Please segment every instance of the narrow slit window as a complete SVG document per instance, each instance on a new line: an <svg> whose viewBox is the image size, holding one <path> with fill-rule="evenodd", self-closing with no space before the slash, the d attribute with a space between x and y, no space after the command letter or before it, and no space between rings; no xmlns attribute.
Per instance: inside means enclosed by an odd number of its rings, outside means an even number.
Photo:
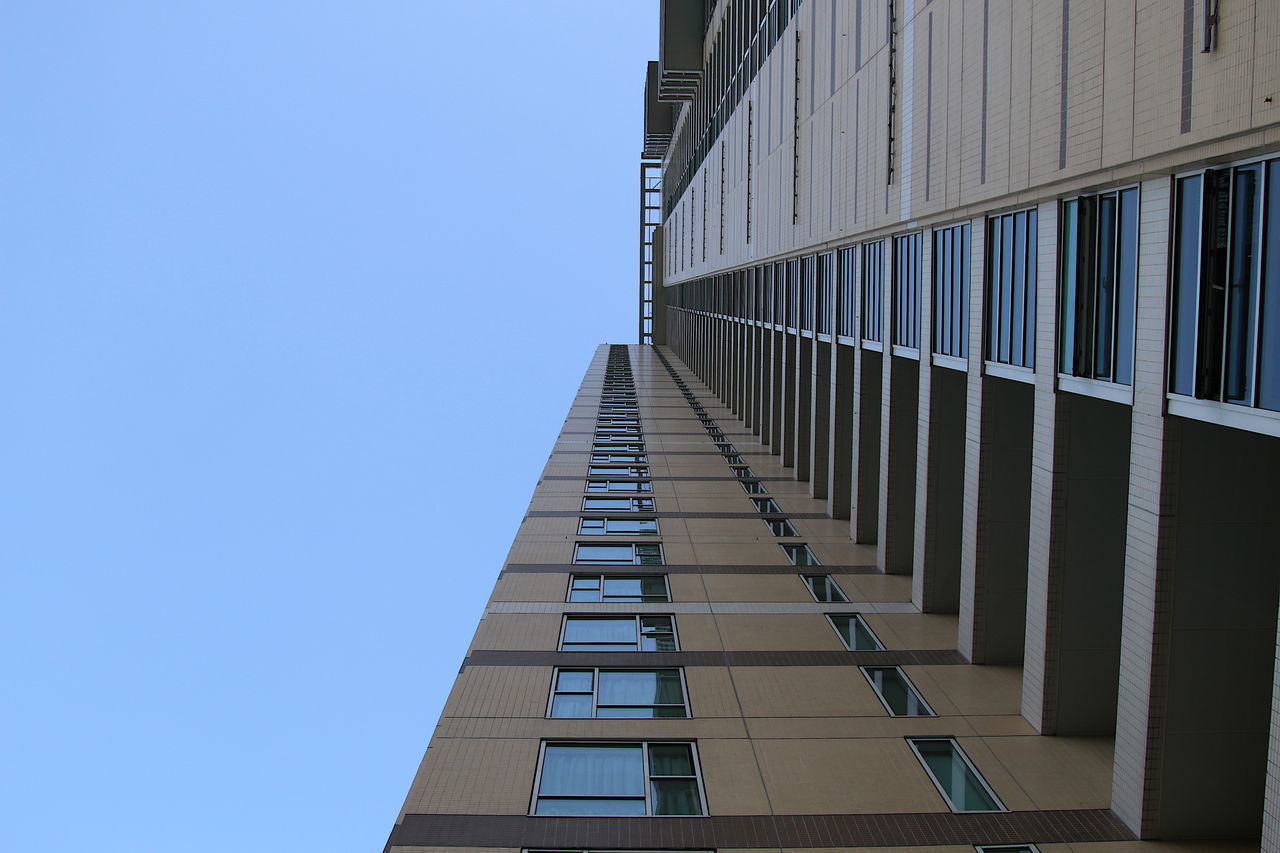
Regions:
<svg viewBox="0 0 1280 853"><path fill-rule="evenodd" d="M836 632L848 650L853 651L881 651L884 647L859 614L829 614L828 618Z"/></svg>
<svg viewBox="0 0 1280 853"><path fill-rule="evenodd" d="M910 717L934 716L933 712L903 671L897 665L886 667L861 667L862 671L884 705L891 715Z"/></svg>
<svg viewBox="0 0 1280 853"><path fill-rule="evenodd" d="M848 599L832 578L825 574L805 574L800 576L817 602L833 602L846 603Z"/></svg>
<svg viewBox="0 0 1280 853"><path fill-rule="evenodd" d="M1007 810L977 771L955 740L950 738L915 738L908 741L936 786L953 811L966 813L977 812L998 812Z"/></svg>

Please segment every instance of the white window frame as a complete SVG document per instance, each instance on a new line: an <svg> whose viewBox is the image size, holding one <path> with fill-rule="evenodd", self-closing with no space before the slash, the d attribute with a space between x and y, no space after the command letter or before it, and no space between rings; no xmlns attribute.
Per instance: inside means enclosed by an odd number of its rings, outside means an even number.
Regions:
<svg viewBox="0 0 1280 853"><path fill-rule="evenodd" d="M671 599L670 583L668 577L665 573L648 573L626 574L574 572L570 575L565 599L566 603L575 603L579 604L594 603L637 604L656 603L669 603ZM604 597L604 580L609 578L618 579L639 578L642 577L662 577L665 593L665 600L661 602L632 602L612 601ZM597 577L601 579L600 596L595 602L573 602L572 598L574 579Z"/></svg>
<svg viewBox="0 0 1280 853"><path fill-rule="evenodd" d="M628 498L622 497L608 498L602 497L598 494L584 495L581 511L588 512L616 512L651 513L656 511L656 504L652 497L645 498L635 497ZM629 508L610 507L606 508L595 508L589 507L587 502L594 499L603 500L629 500ZM652 505L647 508L638 506L638 501L646 500Z"/></svg>
<svg viewBox="0 0 1280 853"><path fill-rule="evenodd" d="M586 483L585 491L592 494L607 493L652 493L652 482L648 480L640 480L588 479ZM604 488L590 488L598 484L604 484ZM625 488L613 488L614 485L625 486Z"/></svg>
<svg viewBox="0 0 1280 853"><path fill-rule="evenodd" d="M661 542L575 542L573 558L573 565L640 565L644 566L665 565L665 556ZM630 547L632 554L632 563L622 562L581 561L581 551L585 546L590 549L607 547L611 548ZM642 547L651 548L656 546L659 563L642 562L642 555L638 550Z"/></svg>
<svg viewBox="0 0 1280 853"><path fill-rule="evenodd" d="M661 532L658 519L614 518L609 517L599 518L580 517L578 535L603 536L660 536ZM635 524L641 522L652 522L653 530L624 530L614 531L609 528L613 522L627 522ZM589 521L604 521L604 527L599 533L583 529L583 523Z"/></svg>

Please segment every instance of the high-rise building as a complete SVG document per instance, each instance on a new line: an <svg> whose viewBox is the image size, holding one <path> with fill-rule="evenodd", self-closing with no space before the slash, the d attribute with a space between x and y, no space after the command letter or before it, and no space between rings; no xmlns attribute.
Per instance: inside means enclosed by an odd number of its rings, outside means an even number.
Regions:
<svg viewBox="0 0 1280 853"><path fill-rule="evenodd" d="M646 75L640 238L640 344L598 349L534 495L387 848L394 853L665 851L1136 853L1140 851L1280 850L1280 698L1277 694L1280 488L1280 5L1209 0L772 0L663 0L659 56Z"/></svg>

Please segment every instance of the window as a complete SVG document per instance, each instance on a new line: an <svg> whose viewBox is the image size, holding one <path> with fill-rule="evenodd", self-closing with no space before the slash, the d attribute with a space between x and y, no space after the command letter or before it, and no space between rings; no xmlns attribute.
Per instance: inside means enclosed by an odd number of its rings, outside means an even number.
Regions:
<svg viewBox="0 0 1280 853"><path fill-rule="evenodd" d="M927 739L907 739L936 786L954 812L990 812L1006 810L974 768L967 757L954 740L949 738Z"/></svg>
<svg viewBox="0 0 1280 853"><path fill-rule="evenodd" d="M829 614L828 618L848 650L853 651L875 651L884 650L883 646L859 614Z"/></svg>
<svg viewBox="0 0 1280 853"><path fill-rule="evenodd" d="M611 535L622 534L646 534L655 535L659 534L658 520L654 519L598 518L582 518L580 521L579 534Z"/></svg>
<svg viewBox="0 0 1280 853"><path fill-rule="evenodd" d="M970 279L970 225L966 223L934 230L933 235L933 351L938 354L959 358L968 358L969 283Z"/></svg>
<svg viewBox="0 0 1280 853"><path fill-rule="evenodd" d="M1039 853L1038 848L1031 844L1016 844L1014 845L980 845L975 848L976 853Z"/></svg>
<svg viewBox="0 0 1280 853"><path fill-rule="evenodd" d="M593 453L590 458L591 463L626 463L647 462L647 456L643 454L609 453Z"/></svg>
<svg viewBox="0 0 1280 853"><path fill-rule="evenodd" d="M901 669L895 666L885 667L861 667L862 671L886 708L894 716L934 716L933 712Z"/></svg>
<svg viewBox="0 0 1280 853"><path fill-rule="evenodd" d="M798 566L816 566L821 564L806 544L782 544L781 547L792 564Z"/></svg>
<svg viewBox="0 0 1280 853"><path fill-rule="evenodd" d="M843 336L852 337L857 333L856 316L857 295L856 282L857 247L848 247L839 250L837 276L837 299L838 333Z"/></svg>
<svg viewBox="0 0 1280 853"><path fill-rule="evenodd" d="M560 651L606 651L621 652L678 651L672 615L623 615L619 616L581 615L565 615Z"/></svg>
<svg viewBox="0 0 1280 853"><path fill-rule="evenodd" d="M571 577L568 602L663 602L670 601L666 575L615 576L611 575L584 575L576 574Z"/></svg>
<svg viewBox="0 0 1280 853"><path fill-rule="evenodd" d="M1176 184L1171 294L1170 391L1175 394L1280 412L1280 158L1203 172L1180 178Z"/></svg>
<svg viewBox="0 0 1280 853"><path fill-rule="evenodd" d="M915 349L919 348L921 268L922 262L922 234L916 233L894 238L893 301L893 345Z"/></svg>
<svg viewBox="0 0 1280 853"><path fill-rule="evenodd" d="M672 668L651 670L560 669L554 673L552 694L547 717L600 718L687 718L688 714L681 669Z"/></svg>
<svg viewBox="0 0 1280 853"><path fill-rule="evenodd" d="M772 498L756 498L752 500L757 510L762 513L781 513L780 508Z"/></svg>
<svg viewBox="0 0 1280 853"><path fill-rule="evenodd" d="M1132 188L1062 202L1060 269L1059 372L1066 374L1132 385L1138 230L1138 189Z"/></svg>
<svg viewBox="0 0 1280 853"><path fill-rule="evenodd" d="M629 438L633 435L638 438L640 433L639 428L635 426L597 425L595 434L607 440L617 437L622 436Z"/></svg>
<svg viewBox="0 0 1280 853"><path fill-rule="evenodd" d="M586 484L586 492L647 492L652 491L651 483L647 481L603 480L589 480Z"/></svg>
<svg viewBox="0 0 1280 853"><path fill-rule="evenodd" d="M755 476L751 469L748 467L730 467L734 477L741 478L750 478Z"/></svg>
<svg viewBox="0 0 1280 853"><path fill-rule="evenodd" d="M580 543L576 544L574 563L579 564L648 565L663 565L661 545L656 543L638 544L595 544Z"/></svg>
<svg viewBox="0 0 1280 853"><path fill-rule="evenodd" d="M612 467L593 466L589 467L588 474L594 476L612 476L645 477L649 477L649 468L642 466L620 467L616 466Z"/></svg>
<svg viewBox="0 0 1280 853"><path fill-rule="evenodd" d="M613 498L585 497L581 508L585 511L601 511L618 510L632 512L652 512L656 508L653 498Z"/></svg>
<svg viewBox="0 0 1280 853"><path fill-rule="evenodd" d="M825 574L805 574L800 576L817 602L848 602L847 598L830 576Z"/></svg>
<svg viewBox="0 0 1280 853"><path fill-rule="evenodd" d="M593 451L619 452L634 453L643 453L646 449L644 443L597 442L593 444Z"/></svg>
<svg viewBox="0 0 1280 853"><path fill-rule="evenodd" d="M734 445L730 443L717 443L716 446L719 452L723 454L728 454L736 452Z"/></svg>
<svg viewBox="0 0 1280 853"><path fill-rule="evenodd" d="M767 519L763 521L773 534L778 537L792 537L799 535L789 520L785 519Z"/></svg>
<svg viewBox="0 0 1280 853"><path fill-rule="evenodd" d="M640 422L639 417L617 416L598 416L596 422L599 425L614 425L639 426Z"/></svg>
<svg viewBox="0 0 1280 853"><path fill-rule="evenodd" d="M735 453L724 454L724 459L727 464L740 464L744 462L743 458L739 455Z"/></svg>
<svg viewBox="0 0 1280 853"><path fill-rule="evenodd" d="M883 286L884 258L884 241L863 244L861 263L861 336L864 341L878 343L882 342Z"/></svg>
<svg viewBox="0 0 1280 853"><path fill-rule="evenodd" d="M741 482L741 484L744 490L749 494L755 494L766 493L767 491L763 483L757 480L745 480Z"/></svg>
<svg viewBox="0 0 1280 853"><path fill-rule="evenodd" d="M625 816L700 815L704 813L694 744L685 742L584 742L546 742L542 750L534 809L535 815L600 815Z"/></svg>
<svg viewBox="0 0 1280 853"><path fill-rule="evenodd" d="M828 252L817 257L816 274L815 323L815 331L820 334L828 334L832 333L831 324L831 302L835 260L835 253Z"/></svg>
<svg viewBox="0 0 1280 853"><path fill-rule="evenodd" d="M1037 219L1035 209L988 218L987 269L987 361L1030 368L1034 366Z"/></svg>

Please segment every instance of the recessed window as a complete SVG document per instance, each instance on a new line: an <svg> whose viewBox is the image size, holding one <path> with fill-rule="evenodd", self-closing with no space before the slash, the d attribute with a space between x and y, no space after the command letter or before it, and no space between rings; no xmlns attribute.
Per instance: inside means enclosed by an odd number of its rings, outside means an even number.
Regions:
<svg viewBox="0 0 1280 853"><path fill-rule="evenodd" d="M937 229L933 232L933 351L939 354L959 358L967 358L970 267L970 225L965 223L945 228Z"/></svg>
<svg viewBox="0 0 1280 853"><path fill-rule="evenodd" d="M754 498L753 502L757 510L762 513L780 513L781 509L772 498Z"/></svg>
<svg viewBox="0 0 1280 853"><path fill-rule="evenodd" d="M1138 189L1132 188L1063 201L1061 214L1059 371L1066 374L1132 385L1138 230Z"/></svg>
<svg viewBox="0 0 1280 853"><path fill-rule="evenodd" d="M793 566L814 566L821 565L819 561L806 544L782 544L781 547Z"/></svg>
<svg viewBox="0 0 1280 853"><path fill-rule="evenodd" d="M825 574L804 574L800 576L817 602L848 602L847 598L832 578Z"/></svg>
<svg viewBox="0 0 1280 853"><path fill-rule="evenodd" d="M685 742L659 742L587 743L549 742L543 745L534 810L535 815L627 816L700 815L704 813L694 744Z"/></svg>
<svg viewBox="0 0 1280 853"><path fill-rule="evenodd" d="M1035 208L988 218L987 265L987 361L1030 368L1034 366L1037 234L1037 213Z"/></svg>
<svg viewBox="0 0 1280 853"><path fill-rule="evenodd" d="M744 490L749 494L755 494L766 493L767 491L763 483L757 480L745 480L741 482L741 484Z"/></svg>
<svg viewBox="0 0 1280 853"><path fill-rule="evenodd" d="M642 453L593 453L590 458L591 463L617 464L640 463L647 462L647 456Z"/></svg>
<svg viewBox="0 0 1280 853"><path fill-rule="evenodd" d="M604 518L581 518L580 522L579 533L597 535L640 534L655 535L659 534L658 520L654 519Z"/></svg>
<svg viewBox="0 0 1280 853"><path fill-rule="evenodd" d="M894 665L886 667L861 667L862 671L891 715L915 717L922 716L934 716L933 712L902 670Z"/></svg>
<svg viewBox="0 0 1280 853"><path fill-rule="evenodd" d="M618 498L584 497L582 509L586 511L616 511L639 512L652 512L656 508L653 498Z"/></svg>
<svg viewBox="0 0 1280 853"><path fill-rule="evenodd" d="M645 466L593 466L589 467L588 474L592 476L615 476L638 477L649 477L649 468Z"/></svg>
<svg viewBox="0 0 1280 853"><path fill-rule="evenodd" d="M828 619L848 650L853 651L875 651L884 650L883 646L859 614L829 614Z"/></svg>
<svg viewBox="0 0 1280 853"><path fill-rule="evenodd" d="M778 537L794 537L799 535L789 520L785 519L767 519L763 521L773 534Z"/></svg>
<svg viewBox="0 0 1280 853"><path fill-rule="evenodd" d="M611 544L578 543L575 548L574 564L637 565L663 565L661 545L656 543Z"/></svg>
<svg viewBox="0 0 1280 853"><path fill-rule="evenodd" d="M641 430L635 426L603 425L597 425L596 430L596 437L606 439L623 439L640 438L641 434Z"/></svg>
<svg viewBox="0 0 1280 853"><path fill-rule="evenodd" d="M678 651L673 617L668 615L565 615L560 651L612 651L619 652Z"/></svg>
<svg viewBox="0 0 1280 853"><path fill-rule="evenodd" d="M1178 179L1176 183L1170 314L1169 389L1172 393L1248 407L1280 411L1280 158L1206 171Z"/></svg>
<svg viewBox="0 0 1280 853"><path fill-rule="evenodd" d="M994 812L1007 810L978 773L963 751L953 739L947 738L930 739L912 738L908 742L925 767L934 783L954 812Z"/></svg>
<svg viewBox="0 0 1280 853"><path fill-rule="evenodd" d="M617 416L602 416L597 418L596 422L598 426L617 425L632 427L638 427L640 423L639 417Z"/></svg>
<svg viewBox="0 0 1280 853"><path fill-rule="evenodd" d="M734 477L741 478L751 478L755 476L754 472L752 471L750 467L731 467L731 470Z"/></svg>
<svg viewBox="0 0 1280 853"><path fill-rule="evenodd" d="M613 576L609 575L586 575L576 574L571 577L568 602L664 602L671 601L666 575Z"/></svg>
<svg viewBox="0 0 1280 853"><path fill-rule="evenodd" d="M863 244L861 254L861 340L878 343L883 341L883 286L885 242L882 240Z"/></svg>
<svg viewBox="0 0 1280 853"><path fill-rule="evenodd" d="M920 305L922 252L922 234L914 233L894 238L894 246L892 326L893 344L900 346L919 349Z"/></svg>
<svg viewBox="0 0 1280 853"><path fill-rule="evenodd" d="M739 455L735 453L731 454L725 454L723 457L725 462L729 464L742 464L745 460Z"/></svg>
<svg viewBox="0 0 1280 853"><path fill-rule="evenodd" d="M1031 844L1016 844L1014 845L980 845L975 848L976 853L1039 853L1039 848Z"/></svg>
<svg viewBox="0 0 1280 853"><path fill-rule="evenodd" d="M728 454L735 453L736 449L732 443L717 443L716 446L718 451L722 454Z"/></svg>
<svg viewBox="0 0 1280 853"><path fill-rule="evenodd" d="M647 670L558 669L553 676L553 689L547 717L594 718L684 718L689 717L681 670L676 668Z"/></svg>
<svg viewBox="0 0 1280 853"><path fill-rule="evenodd" d="M652 484L648 481L608 480L587 480L585 490L589 492L652 492Z"/></svg>

